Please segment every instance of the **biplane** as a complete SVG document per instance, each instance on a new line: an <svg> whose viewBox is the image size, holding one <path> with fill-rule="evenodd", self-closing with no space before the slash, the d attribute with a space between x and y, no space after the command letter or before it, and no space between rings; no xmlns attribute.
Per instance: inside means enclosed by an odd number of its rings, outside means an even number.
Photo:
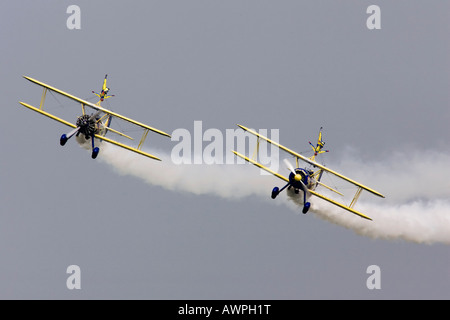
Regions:
<svg viewBox="0 0 450 320"><path fill-rule="evenodd" d="M363 218L373 220L366 215L354 209L354 207L362 191L365 190L377 196L384 198L382 194L377 191L347 177L315 161L315 157L319 154L329 150L322 150L325 144L322 138L322 127L319 133L319 137L316 145L310 144L314 152L313 156L307 157L289 149L246 127L238 125L242 129L256 136L258 140L257 146L259 146L260 139L264 140L269 143L290 154L295 157L296 163L296 169L285 158L285 163L290 172L288 178L274 171L253 159L247 157L233 150L233 153L256 166L268 172L287 183L282 188L276 187L272 188L271 198L274 199L287 187L289 191L292 187L296 195L303 191L303 207L302 212L306 214L312 204L307 200L313 195ZM316 191L317 186L321 186L333 192L343 196L343 194L331 187L325 184L320 181L324 172L329 173L339 178L344 180L357 187L356 192L350 204L346 205ZM309 167L299 168L299 160L305 162Z"/></svg>
<svg viewBox="0 0 450 320"><path fill-rule="evenodd" d="M60 138L60 145L64 146L71 137L76 136L78 141L82 144L91 142L92 156L93 160L98 156L100 149L96 144L98 142L105 141L131 151L153 159L161 161L158 157L141 150L143 144L147 137L149 131L165 136L170 137L168 133L121 115L101 106L101 102L112 96L108 96L109 88L106 86L107 78L106 74L103 84L101 93L98 94L93 91L100 99L96 104L87 101L49 85L32 78L24 76L24 78L42 87L43 91L40 103L39 108L33 106L24 102L18 102L22 105L30 109L50 118L73 128L70 132L62 134ZM66 97L73 101L81 104L81 113L74 124L44 110L44 106L46 95L48 91L56 93ZM131 136L110 127L112 118L117 118L133 125L139 128L143 131L139 144L135 147L129 145L106 137L106 132L112 132L128 139L133 140Z"/></svg>

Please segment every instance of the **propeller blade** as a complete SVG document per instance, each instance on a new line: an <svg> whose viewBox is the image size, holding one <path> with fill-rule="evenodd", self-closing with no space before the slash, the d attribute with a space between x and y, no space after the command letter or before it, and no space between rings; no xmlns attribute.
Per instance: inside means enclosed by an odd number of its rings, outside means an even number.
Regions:
<svg viewBox="0 0 450 320"><path fill-rule="evenodd" d="M89 120L92 120L90 121L96 120L96 117L102 112L100 110L96 112L96 113L91 115Z"/></svg>
<svg viewBox="0 0 450 320"><path fill-rule="evenodd" d="M70 132L66 134L63 134L60 138L60 145L63 146L65 145L68 140L69 139L74 135L80 130L80 127L78 127L76 128Z"/></svg>
<svg viewBox="0 0 450 320"><path fill-rule="evenodd" d="M71 137L77 133L80 129L80 127L78 127L76 128L67 134L66 135L67 139L71 138Z"/></svg>
<svg viewBox="0 0 450 320"><path fill-rule="evenodd" d="M311 192L310 194L309 190L305 184L301 181L300 182L303 188L303 190L305 193L307 198L309 198L311 196Z"/></svg>
<svg viewBox="0 0 450 320"><path fill-rule="evenodd" d="M284 159L284 161L288 169L295 175L296 173L293 166L292 165L287 159Z"/></svg>

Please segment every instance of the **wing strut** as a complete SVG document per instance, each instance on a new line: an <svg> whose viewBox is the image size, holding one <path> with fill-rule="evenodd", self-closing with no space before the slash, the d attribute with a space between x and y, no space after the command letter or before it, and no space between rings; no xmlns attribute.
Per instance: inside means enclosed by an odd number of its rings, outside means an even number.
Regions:
<svg viewBox="0 0 450 320"><path fill-rule="evenodd" d="M257 143L254 151L252 157L253 160L257 161L258 159L259 149L260 143L260 139L261 138L257 137Z"/></svg>
<svg viewBox="0 0 450 320"><path fill-rule="evenodd" d="M44 102L45 102L46 94L48 89L44 87L43 90L42 96L41 98L40 105L39 109L42 110L43 110Z"/></svg>
<svg viewBox="0 0 450 320"><path fill-rule="evenodd" d="M356 192L354 197L349 206L351 208L353 208L357 201L363 189L364 188L359 187Z"/></svg>
<svg viewBox="0 0 450 320"><path fill-rule="evenodd" d="M148 129L145 129L140 141L138 146L137 149L140 150L141 150L141 148L144 142L145 141L149 131Z"/></svg>

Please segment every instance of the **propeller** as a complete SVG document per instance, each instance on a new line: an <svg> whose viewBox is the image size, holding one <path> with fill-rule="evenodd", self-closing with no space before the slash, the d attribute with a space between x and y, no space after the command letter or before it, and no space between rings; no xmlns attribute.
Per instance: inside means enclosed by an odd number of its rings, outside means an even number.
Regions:
<svg viewBox="0 0 450 320"><path fill-rule="evenodd" d="M89 119L91 121L97 121L96 117L97 119L97 117L101 112L100 110L98 111L97 112L92 114Z"/></svg>
<svg viewBox="0 0 450 320"><path fill-rule="evenodd" d="M303 176L299 173L295 172L295 170L291 163L286 159L284 159L284 162L289 170L294 174L294 180L300 183L301 185L301 189L302 189L304 193L304 197L303 202L304 200L304 206L302 212L306 214L309 209L311 204L307 200L310 196L311 195L308 188L304 183L302 180ZM289 184L291 184L290 181Z"/></svg>
<svg viewBox="0 0 450 320"><path fill-rule="evenodd" d="M284 161L288 169L294 174L294 178L296 181L300 181L302 180L302 176L298 173L295 170L291 163L286 159L284 159Z"/></svg>
<svg viewBox="0 0 450 320"><path fill-rule="evenodd" d="M66 144L67 140L71 138L74 135L80 130L80 125L70 132L66 134L63 134L60 139L60 145L63 146Z"/></svg>
<svg viewBox="0 0 450 320"><path fill-rule="evenodd" d="M292 165L287 159L284 159L284 162L288 169L295 175L296 173L293 166Z"/></svg>
<svg viewBox="0 0 450 320"><path fill-rule="evenodd" d="M78 127L76 128L70 132L66 134L67 139L71 138L71 137L77 133L80 129L80 127Z"/></svg>

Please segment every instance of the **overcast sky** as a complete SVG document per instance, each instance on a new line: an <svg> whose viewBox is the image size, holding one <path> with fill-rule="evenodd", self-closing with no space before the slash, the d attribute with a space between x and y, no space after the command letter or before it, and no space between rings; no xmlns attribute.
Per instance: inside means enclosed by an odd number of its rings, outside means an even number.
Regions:
<svg viewBox="0 0 450 320"><path fill-rule="evenodd" d="M224 1L19 1L3 0L0 15L2 114L0 118L2 158L0 169L0 299L384 299L450 299L450 259L448 241L412 242L400 236L389 239L367 237L341 225L317 217L315 213L299 214L301 208L280 204L287 199L269 200L271 187L282 183L274 177L261 177L255 166L235 167L258 186L251 195L235 198L192 190L208 185L233 187L233 166L226 168L231 175L205 174L201 166L187 166L179 177L180 185L189 180L192 186L173 190L115 166L104 159L91 160L90 154L71 141L62 149L58 139L68 128L21 106L18 101L39 105L42 89L22 78L25 74L82 98L92 97L91 90L99 91L105 74L114 97L107 104L117 112L170 133L183 127L193 134L194 121L202 121L203 129L235 129L237 123L259 129L279 129L279 142L296 151L307 150L322 125L328 153L323 156L324 161L354 179L369 179L362 181L386 195L386 199L369 199L370 204L382 202L390 215L419 199L434 209L437 201L448 201L450 173L442 159L448 159L449 140L450 70L449 22L450 3L442 1L276 1L272 0ZM154 147L159 155L169 155L177 142L152 134L145 145ZM381 30L368 30L366 9L375 3L381 10ZM81 290L68 290L66 268L77 264L81 270ZM366 285L368 266L380 266L381 289L369 290ZM67 8L74 3L81 9L81 29L69 30ZM147 172L164 173L169 181L176 172L158 170L158 162L150 163ZM236 178L236 192L246 192L252 185ZM74 122L71 106L63 107L59 113ZM450 229L447 217L439 226ZM80 105L72 103L77 115Z"/></svg>

